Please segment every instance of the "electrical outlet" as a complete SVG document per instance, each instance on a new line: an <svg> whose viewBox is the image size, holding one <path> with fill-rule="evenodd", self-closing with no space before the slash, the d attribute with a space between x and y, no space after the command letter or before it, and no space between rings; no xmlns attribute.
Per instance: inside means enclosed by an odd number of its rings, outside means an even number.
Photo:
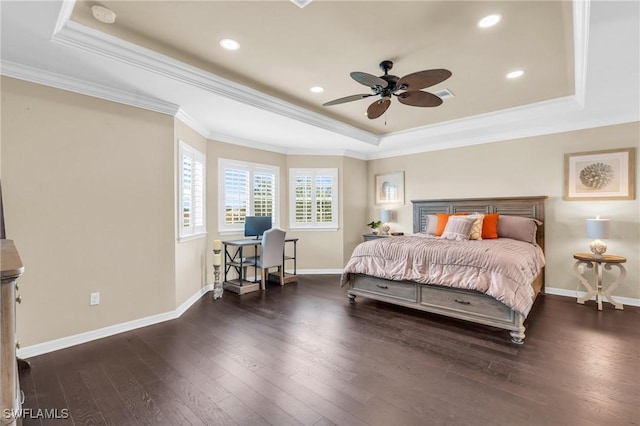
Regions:
<svg viewBox="0 0 640 426"><path fill-rule="evenodd" d="M98 305L100 302L100 293L98 292L94 292L96 293L91 293L90 298L90 305Z"/></svg>
<svg viewBox="0 0 640 426"><path fill-rule="evenodd" d="M585 271L585 266L584 264L580 264L579 266L578 264L578 272L582 275L584 275Z"/></svg>

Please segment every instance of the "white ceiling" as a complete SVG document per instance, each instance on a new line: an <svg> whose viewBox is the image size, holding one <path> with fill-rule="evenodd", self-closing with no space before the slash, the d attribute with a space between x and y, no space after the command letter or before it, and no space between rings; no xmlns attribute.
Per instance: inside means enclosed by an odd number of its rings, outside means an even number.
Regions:
<svg viewBox="0 0 640 426"><path fill-rule="evenodd" d="M263 54L231 61L221 52L206 58L201 44L188 51L188 41L199 34L194 28L182 41L172 36L163 20L177 15L188 2L104 2L118 12L122 27L109 27L89 21L87 4L56 1L1 1L2 20L1 74L178 116L207 138L280 152L322 155L340 154L361 158L376 158L640 120L640 4L636 1L574 1L571 9L559 2L473 2L473 8L461 9L457 2L395 2L395 32L412 23L415 29L402 32L402 36L430 42L412 44L407 39L391 42L393 35L383 25L379 8L391 2L337 2L317 0L303 10L288 2L193 2L203 7L190 10L197 15L210 11L226 11L211 23L211 28L235 29L246 39L241 50L257 49ZM387 114L373 123L365 117L366 99L329 109L317 106L327 100L368 91L348 77L348 71L356 70L378 75L377 62L390 58L396 63L392 72L400 76L426 68L449 68L455 75L433 89L447 87L457 95L438 108L415 108L394 101ZM314 20L298 20L293 35L308 28L309 38L305 40L316 51L290 54L291 58L304 58L282 66L265 64L265 73L250 74L252 61L266 62L270 56L283 61L293 48L288 45L266 49L275 40L266 38L260 46L254 29L258 23L242 18L242 7L260 11L260 22L278 25L287 36L286 24L297 14L336 16L344 18L311 28ZM366 26L383 26L382 42L369 33L346 55L321 46L336 46L349 28L363 32ZM503 30L494 26L490 44L483 44L472 17L498 8L503 15ZM522 81L505 81L502 70L515 55L527 71ZM409 5L414 16L423 9L440 17L424 29L415 18L402 22L402 7ZM308 85L322 84L328 90L318 97L307 92L304 68L310 69ZM194 15L184 15L178 22L195 22ZM278 11L278 19L267 17L271 7ZM153 8L163 3L163 13L152 14ZM325 30L326 36L319 45L317 32ZM564 15L568 9L574 14L570 24ZM147 10L149 23L138 25ZM406 46L393 57L393 46ZM172 29L185 33L189 25ZM162 45L158 40L163 33L168 34ZM362 9L362 23L354 18ZM572 37L566 35L568 26L572 27ZM519 26L525 36L518 40ZM217 37L210 30L205 37ZM265 34L275 31L268 27Z"/></svg>
<svg viewBox="0 0 640 426"><path fill-rule="evenodd" d="M77 1L71 19L79 23L158 52L307 109L341 121L377 135L381 135L574 94L572 3L565 1L395 1L356 2L315 0L302 10L288 0L256 2L230 1L165 1L159 2L102 0L102 4L117 14L116 22L110 25L99 22L91 14L92 1ZM453 72L453 76L429 89L449 88L456 96L437 108L406 107L396 101L382 118L370 120L363 113L376 98L322 108L321 103L353 94L370 94L371 90L349 78L350 71L361 71L380 76L379 62L386 59L394 60L394 66L390 73L399 76L426 69L445 68ZM483 29L476 25L480 18L495 13L502 14L502 21L494 27ZM231 52L221 49L217 40L230 36L241 42L241 49ZM516 80L505 79L506 72L519 68L527 70L526 77ZM317 84L327 88L323 94L312 94L309 89Z"/></svg>

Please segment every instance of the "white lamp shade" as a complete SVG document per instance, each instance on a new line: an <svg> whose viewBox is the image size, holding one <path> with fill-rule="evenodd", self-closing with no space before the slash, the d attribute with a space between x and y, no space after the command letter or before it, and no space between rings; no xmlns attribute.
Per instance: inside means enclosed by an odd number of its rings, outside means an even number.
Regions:
<svg viewBox="0 0 640 426"><path fill-rule="evenodd" d="M386 209L381 211L381 221L384 223L393 221L392 220L392 215L393 211L388 209Z"/></svg>
<svg viewBox="0 0 640 426"><path fill-rule="evenodd" d="M590 238L601 239L605 239L609 238L609 231L610 219L603 219L597 218L595 219L587 219L587 237Z"/></svg>

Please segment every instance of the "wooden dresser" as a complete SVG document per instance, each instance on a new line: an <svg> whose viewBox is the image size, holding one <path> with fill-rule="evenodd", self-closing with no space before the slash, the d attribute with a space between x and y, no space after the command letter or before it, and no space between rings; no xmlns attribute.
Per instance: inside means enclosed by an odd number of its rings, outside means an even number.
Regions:
<svg viewBox="0 0 640 426"><path fill-rule="evenodd" d="M20 299L16 296L17 286L17 279L23 274L24 268L19 255L12 240L1 239L1 255L0 259L1 273L0 304L0 426L14 425L18 422L16 417L20 408L20 398L16 352L16 338L15 309L16 303Z"/></svg>

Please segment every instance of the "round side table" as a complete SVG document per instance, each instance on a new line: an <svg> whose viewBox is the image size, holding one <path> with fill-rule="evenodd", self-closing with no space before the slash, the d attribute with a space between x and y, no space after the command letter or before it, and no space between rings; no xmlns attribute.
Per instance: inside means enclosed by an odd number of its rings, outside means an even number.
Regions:
<svg viewBox="0 0 640 426"><path fill-rule="evenodd" d="M589 300L596 295L598 310L602 310L602 300L604 296L608 302L614 305L615 309L623 310L623 304L616 301L612 298L611 294L626 277L626 270L622 264L626 262L626 258L621 256L611 255L607 255L597 256L591 253L577 253L572 256L577 260L574 265L573 270L580 283L587 289L587 294L583 297L577 298L577 303L584 304L585 300ZM611 270L613 265L619 269L619 276L605 289L603 288L602 269ZM579 271L579 265L586 265L586 267L595 271L595 288L591 286Z"/></svg>

